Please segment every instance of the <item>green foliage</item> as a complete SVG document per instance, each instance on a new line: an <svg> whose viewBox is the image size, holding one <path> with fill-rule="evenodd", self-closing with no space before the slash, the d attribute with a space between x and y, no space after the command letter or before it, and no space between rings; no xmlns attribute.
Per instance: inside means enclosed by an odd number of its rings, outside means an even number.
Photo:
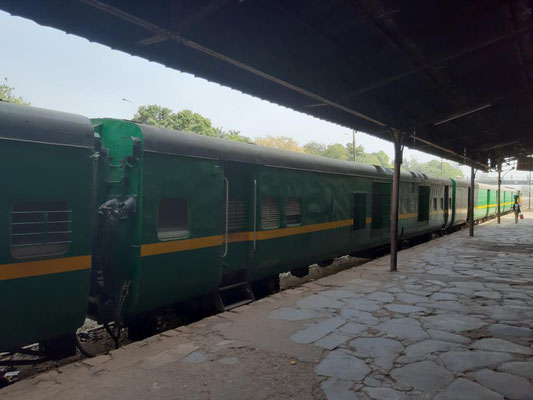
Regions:
<svg viewBox="0 0 533 400"><path fill-rule="evenodd" d="M183 110L177 113L168 108L156 105L148 105L144 106L140 106L132 119L142 123L177 130L209 136L217 136L217 131L212 125L210 120L197 113L194 113L190 110Z"/></svg>
<svg viewBox="0 0 533 400"><path fill-rule="evenodd" d="M308 143L303 147L305 153L309 154L323 156L326 150L326 146L324 144L313 141L312 141Z"/></svg>
<svg viewBox="0 0 533 400"><path fill-rule="evenodd" d="M385 152L381 150L378 152L370 153L366 153L363 146L360 145L356 147L356 161L359 162L372 165L376 165L392 168L392 163L389 157ZM350 142L345 145L347 156L347 161L353 161L353 144Z"/></svg>
<svg viewBox="0 0 533 400"><path fill-rule="evenodd" d="M268 136L256 138L255 143L262 146L274 148L282 150L297 152L304 152L303 148L299 147L298 143L294 139L287 137L282 136L276 137L270 135L266 135Z"/></svg>
<svg viewBox="0 0 533 400"><path fill-rule="evenodd" d="M0 100L17 104L28 105L30 105L30 103L25 101L22 97L18 97L14 95L14 87L9 86L7 78L4 78L4 82L0 87Z"/></svg>
<svg viewBox="0 0 533 400"><path fill-rule="evenodd" d="M330 158L342 160L346 160L347 156L347 152L345 147L340 144L336 144L328 145L324 153L323 152L323 156Z"/></svg>
<svg viewBox="0 0 533 400"><path fill-rule="evenodd" d="M420 173L424 173L431 176L448 178L459 179L465 179L464 174L460 167L457 164L444 161L442 163L442 171L441 168L441 162L437 160L433 160L423 163L418 162L416 159L412 158L409 161L405 160L403 166L407 169L411 171Z"/></svg>
<svg viewBox="0 0 533 400"><path fill-rule="evenodd" d="M221 128L213 128L211 120L201 115L190 110L184 110L174 113L171 109L157 105L146 105L139 107L133 118L136 121L147 124L191 133L249 143L254 143L251 139L242 135L236 130L225 131Z"/></svg>
<svg viewBox="0 0 533 400"><path fill-rule="evenodd" d="M235 130L223 131L222 128L217 128L217 137L230 140L252 144L254 141L248 137L244 136L241 135L239 131Z"/></svg>

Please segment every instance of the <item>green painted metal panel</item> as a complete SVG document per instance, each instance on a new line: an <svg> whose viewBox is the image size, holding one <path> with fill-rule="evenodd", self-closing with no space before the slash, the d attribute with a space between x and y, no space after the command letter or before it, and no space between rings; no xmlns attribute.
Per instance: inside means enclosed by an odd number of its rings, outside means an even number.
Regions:
<svg viewBox="0 0 533 400"><path fill-rule="evenodd" d="M5 172L0 175L0 185L3 189L0 198L0 267L4 273L9 267L18 274L24 275L24 267L17 268L17 263L57 259L52 265L37 267L36 274L54 270L67 258L89 256L91 249L91 203L93 151L89 148L6 140L0 140L0 169ZM66 272L14 279L0 280L0 313L3 323L0 332L0 352L37 341L45 340L75 332L85 319L90 280L90 270ZM65 202L71 211L70 236L71 243L64 254L22 259L16 259L11 253L11 209L19 201L38 201ZM79 262L90 267L90 258ZM75 262L71 269L78 268Z"/></svg>
<svg viewBox="0 0 533 400"><path fill-rule="evenodd" d="M165 242L180 245L179 242L188 243L192 240L219 236L218 245L207 245L201 248L173 252L142 257L137 278L138 290L136 301L127 312L133 314L185 300L195 296L215 291L219 286L221 271L221 238L223 218L224 191L223 168L218 162L204 159L146 152L144 156L144 181L142 218L143 222L142 244L160 244ZM166 241L158 239L158 212L161 199L187 199L189 224L189 233L184 237Z"/></svg>

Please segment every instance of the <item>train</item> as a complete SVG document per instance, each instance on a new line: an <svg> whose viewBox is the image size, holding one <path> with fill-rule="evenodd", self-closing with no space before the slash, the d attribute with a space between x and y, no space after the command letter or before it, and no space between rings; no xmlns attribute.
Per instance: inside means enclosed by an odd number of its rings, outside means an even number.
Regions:
<svg viewBox="0 0 533 400"><path fill-rule="evenodd" d="M51 354L70 354L75 344L75 334L87 318L117 326L127 326L132 334L142 335L154 311L198 298L209 299L220 312L245 304L279 289L279 273L290 271L299 277L306 274L310 264L329 265L334 258L387 246L390 240L390 220L392 169L277 150L249 144L190 134L118 119L90 119L84 116L0 102L0 187L0 316L0 352L13 352L28 344L38 343ZM407 240L430 234L453 230L467 223L467 201L473 191L476 221L497 214L497 187L435 177L401 171L398 239ZM517 192L507 188L501 191L501 211L510 211Z"/></svg>

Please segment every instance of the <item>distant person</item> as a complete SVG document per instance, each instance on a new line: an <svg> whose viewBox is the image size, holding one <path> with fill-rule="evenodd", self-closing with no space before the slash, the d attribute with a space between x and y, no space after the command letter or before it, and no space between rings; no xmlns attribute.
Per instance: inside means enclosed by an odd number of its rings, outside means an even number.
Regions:
<svg viewBox="0 0 533 400"><path fill-rule="evenodd" d="M521 212L520 204L518 202L518 196L515 196L515 201L513 205L513 209L515 217L515 223L518 223L519 216Z"/></svg>

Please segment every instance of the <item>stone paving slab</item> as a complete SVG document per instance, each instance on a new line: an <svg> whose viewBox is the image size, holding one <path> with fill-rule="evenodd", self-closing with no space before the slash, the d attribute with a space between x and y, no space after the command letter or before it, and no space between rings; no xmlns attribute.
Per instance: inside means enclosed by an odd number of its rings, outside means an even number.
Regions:
<svg viewBox="0 0 533 400"><path fill-rule="evenodd" d="M476 236L470 239L467 230L400 252L398 273L388 273L389 258L385 257L259 301L254 303L130 345L105 355L66 366L0 390L0 398L17 400L118 399L328 399L332 400L443 399L533 399L533 213L525 213L525 220L515 225L512 216L503 217L501 226L493 222L476 227Z"/></svg>

